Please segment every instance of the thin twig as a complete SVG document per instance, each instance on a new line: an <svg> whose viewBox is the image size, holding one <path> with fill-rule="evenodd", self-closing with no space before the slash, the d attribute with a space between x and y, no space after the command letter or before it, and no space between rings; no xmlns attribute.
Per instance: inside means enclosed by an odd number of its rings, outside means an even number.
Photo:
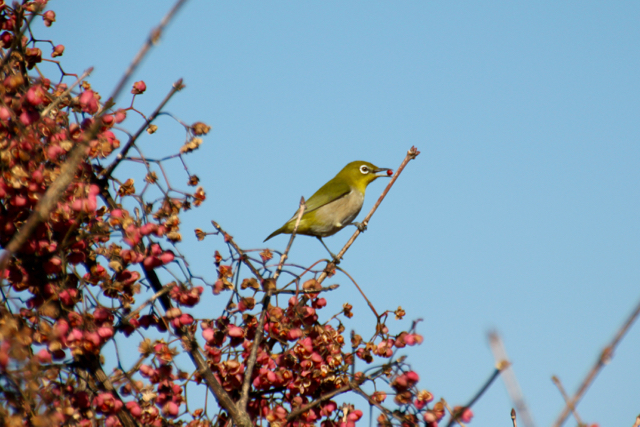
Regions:
<svg viewBox="0 0 640 427"><path fill-rule="evenodd" d="M567 405L570 401L570 398L566 392L559 378L554 375L551 379L558 389L564 400ZM573 405L570 409L579 427L583 425L581 418L577 412L577 411Z"/></svg>
<svg viewBox="0 0 640 427"><path fill-rule="evenodd" d="M165 97L152 114L148 116L145 121L136 132L136 133L131 136L128 141L112 163L109 166L99 173L99 178L103 180L108 179L119 164L126 156L128 152L140 136L157 117L168 102L176 92L180 91L183 87L183 80L179 78L172 86L171 90Z"/></svg>
<svg viewBox="0 0 640 427"><path fill-rule="evenodd" d="M363 297L378 320L381 318L370 301L362 290L357 283L345 270L341 268L336 266L337 269L339 270L349 278L359 291Z"/></svg>
<svg viewBox="0 0 640 427"><path fill-rule="evenodd" d="M410 160L415 159L420 153L416 147L411 147L408 151L403 161L396 171L385 189L372 208L362 222L363 225L366 226L386 195ZM341 259L346 252L354 242L356 238L360 235L361 231L358 228L356 231L337 255L337 259ZM318 279L318 284L321 284L328 276L327 271L332 270L335 266L335 262L331 261L325 270Z"/></svg>
<svg viewBox="0 0 640 427"><path fill-rule="evenodd" d="M272 295L283 294L314 294L323 292L330 291L337 289L339 287L338 283L327 287L323 287L318 289L298 290L293 290L283 289L272 292Z"/></svg>
<svg viewBox="0 0 640 427"><path fill-rule="evenodd" d="M241 396L237 406L242 410L246 410L249 398L249 392L251 384L251 377L256 363L260 342L264 334L264 328L268 314L268 310L271 297L271 292L275 289L271 289L272 283L265 283L265 294L262 303L262 308L261 315L249 356L247 360L242 387ZM301 198L297 218L287 247L281 258L278 268L272 279L273 288L275 288L275 284L290 249L306 207L304 198Z"/></svg>
<svg viewBox="0 0 640 427"><path fill-rule="evenodd" d="M331 399L336 396L344 393L352 389L350 384L338 389L333 391L329 393L323 395L319 398L309 403L294 410L288 414L286 419L286 423L289 423L305 412Z"/></svg>
<svg viewBox="0 0 640 427"><path fill-rule="evenodd" d="M92 73L94 68L90 67L89 69L85 70L83 74L70 86L59 96L48 105L41 113L41 117L45 117L67 96L71 93L71 92L78 84Z"/></svg>
<svg viewBox="0 0 640 427"><path fill-rule="evenodd" d="M599 372L612 357L615 349L625 334L640 314L640 301L633 311L617 332L609 345L604 348L594 365L585 378L575 394L567 403L553 425L553 427L560 427L564 422L571 411L571 407L576 407L578 403Z"/></svg>
<svg viewBox="0 0 640 427"><path fill-rule="evenodd" d="M273 277L273 280L277 280L281 273L285 261L288 257L289 252L295 237L299 225L303 215L306 209L306 204L304 198L305 197L301 197L295 225L290 237L288 244L285 250L280 259L279 264Z"/></svg>
<svg viewBox="0 0 640 427"><path fill-rule="evenodd" d="M262 282L262 276L259 272L253 265L246 254L234 241L232 236L225 232L218 223L212 220L211 222L218 232L223 234L225 242L229 243L239 255L241 260L251 271L258 280Z"/></svg>
<svg viewBox="0 0 640 427"><path fill-rule="evenodd" d="M511 412L511 416L512 422L513 427L517 427L516 415L516 411L515 408L512 408Z"/></svg>
<svg viewBox="0 0 640 427"><path fill-rule="evenodd" d="M446 408L450 415L453 420L462 427L466 427L466 424L465 424L454 416L454 412L449 405L447 401L443 398L440 401L442 402L445 408Z"/></svg>
<svg viewBox="0 0 640 427"><path fill-rule="evenodd" d="M146 41L136 55L114 90L114 94L110 97L115 101L118 95L130 77L132 75L153 45L157 44L161 36L164 29L173 18L180 8L185 4L187 0L178 0L163 18L157 27L153 28Z"/></svg>
<svg viewBox="0 0 640 427"><path fill-rule="evenodd" d="M122 321L123 325L127 323L139 313L142 309L151 304L156 300L167 293L177 285L175 284L171 284L165 286L142 304L133 311L126 316Z"/></svg>
<svg viewBox="0 0 640 427"><path fill-rule="evenodd" d="M508 393L518 412L521 416L525 427L534 427L534 422L527 405L515 375L514 369L510 366L502 372L502 378ZM503 360L508 360L506 350L498 333L492 330L488 335L490 347L496 363Z"/></svg>
<svg viewBox="0 0 640 427"><path fill-rule="evenodd" d="M495 380L501 372L509 366L509 363L505 361L502 361L497 364L496 368L492 374L489 378L468 404L460 408L457 413L453 414L446 427L451 427L463 413L465 409L471 408L475 403L489 387Z"/></svg>
<svg viewBox="0 0 640 427"><path fill-rule="evenodd" d="M401 423L405 421L403 417L399 414L391 411L386 408L372 398L359 387L352 384L352 388L355 393L358 394L367 400L369 404L374 406L386 415L392 417L401 422Z"/></svg>

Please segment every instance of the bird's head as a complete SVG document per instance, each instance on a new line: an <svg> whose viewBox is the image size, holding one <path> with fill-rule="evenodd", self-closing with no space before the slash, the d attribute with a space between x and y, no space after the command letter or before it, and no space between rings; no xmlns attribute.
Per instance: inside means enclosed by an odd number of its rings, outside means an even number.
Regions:
<svg viewBox="0 0 640 427"><path fill-rule="evenodd" d="M390 177L393 173L389 168L380 168L366 161L355 161L348 164L339 172L338 177L339 177L345 180L351 185L356 187L364 193L365 188L376 179L380 177Z"/></svg>

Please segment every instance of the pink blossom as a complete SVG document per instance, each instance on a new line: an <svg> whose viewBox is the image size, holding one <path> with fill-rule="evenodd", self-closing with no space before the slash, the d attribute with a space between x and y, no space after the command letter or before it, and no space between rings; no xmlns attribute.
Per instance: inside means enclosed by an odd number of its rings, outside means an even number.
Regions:
<svg viewBox="0 0 640 427"><path fill-rule="evenodd" d="M163 414L170 417L174 417L178 415L179 411L179 406L175 403L173 401L169 401L163 406L162 410Z"/></svg>
<svg viewBox="0 0 640 427"><path fill-rule="evenodd" d="M37 353L38 362L43 363L51 363L52 359L51 353L50 353L48 349L44 348Z"/></svg>
<svg viewBox="0 0 640 427"><path fill-rule="evenodd" d="M302 336L303 334L302 330L299 328L292 328L294 329L290 329L287 333L287 340L292 341L296 340Z"/></svg>
<svg viewBox="0 0 640 427"><path fill-rule="evenodd" d="M116 123L120 123L126 119L126 111L120 109L116 111L115 115L115 119Z"/></svg>
<svg viewBox="0 0 640 427"><path fill-rule="evenodd" d="M94 398L93 403L97 411L107 414L111 414L116 413L122 408L123 404L120 400L118 400L110 393L100 393Z"/></svg>
<svg viewBox="0 0 640 427"><path fill-rule="evenodd" d="M229 325L228 328L228 332L227 332L230 337L236 338L240 338L244 337L245 333L243 329L235 325Z"/></svg>
<svg viewBox="0 0 640 427"><path fill-rule="evenodd" d="M85 90L80 96L79 101L82 108L82 111L86 112L90 114L95 114L98 110L99 106L98 105L98 99L97 95L94 91L90 90Z"/></svg>
<svg viewBox="0 0 640 427"><path fill-rule="evenodd" d="M104 340L111 338L114 334L114 331L112 327L100 327L97 332L100 337Z"/></svg>
<svg viewBox="0 0 640 427"><path fill-rule="evenodd" d="M25 108L20 115L19 118L20 121L23 125L28 126L36 122L37 122L40 117L40 116L38 112L34 110L29 108Z"/></svg>
<svg viewBox="0 0 640 427"><path fill-rule="evenodd" d="M63 54L65 49L65 46L61 44L54 46L51 56L53 58L64 55Z"/></svg>
<svg viewBox="0 0 640 427"><path fill-rule="evenodd" d="M470 408L465 408L460 417L460 420L465 423L469 423L471 420L473 416L473 413Z"/></svg>
<svg viewBox="0 0 640 427"><path fill-rule="evenodd" d="M175 257L174 253L173 252L169 250L170 251L166 251L160 255L159 255L158 259L164 264L167 264L173 261Z"/></svg>
<svg viewBox="0 0 640 427"><path fill-rule="evenodd" d="M208 343L213 341L214 339L215 333L213 329L211 328L207 328L202 331L202 335L203 337Z"/></svg>
<svg viewBox="0 0 640 427"><path fill-rule="evenodd" d="M130 401L125 404L130 414L135 418L139 418L142 414L142 410L138 403L134 401Z"/></svg>
<svg viewBox="0 0 640 427"><path fill-rule="evenodd" d="M4 121L8 121L11 117L10 110L6 107L0 107L0 120Z"/></svg>
<svg viewBox="0 0 640 427"><path fill-rule="evenodd" d="M54 11L50 10L49 10L43 14L43 18L44 22L47 27L51 26L52 23L56 21L56 15Z"/></svg>
<svg viewBox="0 0 640 427"><path fill-rule="evenodd" d="M135 95L142 94L146 89L146 84L143 82L145 81L138 81L133 84L133 89L132 87L131 93Z"/></svg>

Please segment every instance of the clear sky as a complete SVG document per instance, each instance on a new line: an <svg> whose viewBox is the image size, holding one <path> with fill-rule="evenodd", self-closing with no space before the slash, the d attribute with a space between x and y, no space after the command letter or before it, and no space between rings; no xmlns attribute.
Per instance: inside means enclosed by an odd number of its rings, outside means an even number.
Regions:
<svg viewBox="0 0 640 427"><path fill-rule="evenodd" d="M408 314L397 330L419 317L426 343L407 352L421 378L421 385L453 404L464 404L490 374L494 364L485 334L494 327L500 332L537 425L550 425L564 404L550 377L556 374L571 394L640 297L640 3L636 1L488 1L217 2L190 0L133 79L144 79L149 89L135 104L149 114L180 76L188 87L171 101L168 110L187 122L201 120L214 127L200 150L186 158L208 193L206 204L183 218L184 250L194 270L210 278L215 275L211 255L224 244L212 237L196 245L191 231L197 227L210 229L209 220L217 220L244 248L256 248L295 211L300 196L308 197L352 159L395 169L413 144L423 153L407 169L341 264L360 284L378 310L404 308ZM50 1L58 22L38 35L66 45L63 68L79 74L91 65L96 69L89 82L106 97L151 29L171 6L171 1L90 2ZM630 426L640 411L640 326L635 324L578 409L584 421L605 426ZM497 382L475 406L474 426L509 426L511 405L502 382ZM350 326L365 336L371 333L373 318L348 279L341 275L332 281L342 285L331 298L338 306L347 300L355 306L356 319ZM159 132L142 140L147 154L176 152L184 133L168 119L161 119ZM302 237L293 244L292 261L305 264L326 256L316 239ZM363 213L369 209L386 184L380 180L369 187ZM352 228L324 240L336 252L350 235ZM267 243L282 251L288 239L280 236Z"/></svg>

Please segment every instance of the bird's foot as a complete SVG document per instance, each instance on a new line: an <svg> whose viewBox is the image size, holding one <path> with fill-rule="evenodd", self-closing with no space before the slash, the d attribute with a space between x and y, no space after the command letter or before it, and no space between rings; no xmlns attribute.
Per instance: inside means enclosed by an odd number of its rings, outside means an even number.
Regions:
<svg viewBox="0 0 640 427"><path fill-rule="evenodd" d="M353 222L350 224L356 226L358 230L362 233L363 232L367 229L367 225L361 222Z"/></svg>

